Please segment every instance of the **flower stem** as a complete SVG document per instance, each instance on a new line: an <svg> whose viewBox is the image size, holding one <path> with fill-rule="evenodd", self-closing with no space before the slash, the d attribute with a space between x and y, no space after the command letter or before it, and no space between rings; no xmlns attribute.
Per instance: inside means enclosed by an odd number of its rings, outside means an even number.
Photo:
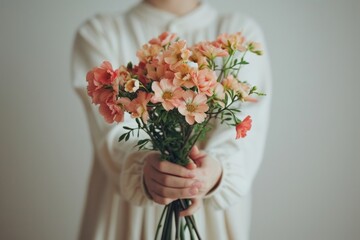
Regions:
<svg viewBox="0 0 360 240"><path fill-rule="evenodd" d="M195 232L198 239L199 240L201 240L201 238L196 226L196 225L193 218L190 216L186 216L185 219L188 225L190 233L192 228ZM184 211L187 208L184 203L183 200L179 199L181 206L183 209Z"/></svg>
<svg viewBox="0 0 360 240"><path fill-rule="evenodd" d="M171 202L168 206L166 215L164 225L163 231L161 236L161 240L167 240L171 239L172 223L171 219L172 217L173 210L173 206Z"/></svg>
<svg viewBox="0 0 360 240"><path fill-rule="evenodd" d="M160 230L162 221L166 211L168 207L168 205L166 205L163 210L158 224L154 240L157 240L157 238L159 231Z"/></svg>

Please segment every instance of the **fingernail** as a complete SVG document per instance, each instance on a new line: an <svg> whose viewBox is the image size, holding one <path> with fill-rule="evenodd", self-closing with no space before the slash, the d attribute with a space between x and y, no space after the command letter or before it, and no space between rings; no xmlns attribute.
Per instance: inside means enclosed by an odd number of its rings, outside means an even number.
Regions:
<svg viewBox="0 0 360 240"><path fill-rule="evenodd" d="M190 194L194 195L198 193L198 188L192 187L190 190Z"/></svg>
<svg viewBox="0 0 360 240"><path fill-rule="evenodd" d="M194 181L191 186L193 187L200 188L202 187L202 183L199 181Z"/></svg>

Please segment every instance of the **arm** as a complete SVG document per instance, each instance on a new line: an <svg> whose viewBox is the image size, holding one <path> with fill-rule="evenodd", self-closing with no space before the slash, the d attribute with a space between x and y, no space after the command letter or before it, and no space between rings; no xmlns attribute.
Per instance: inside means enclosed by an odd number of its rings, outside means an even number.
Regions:
<svg viewBox="0 0 360 240"><path fill-rule="evenodd" d="M265 44L265 40L261 30L255 22L249 20L244 23L243 32L247 39L262 43L265 54L264 56L247 55L246 60L251 63L245 66L240 72L239 78L257 86L259 90L267 94L265 97L260 97L258 103L244 103L241 107L242 112L238 118L243 119L249 114L252 118L253 122L251 131L249 131L247 137L243 139L235 139L236 134L234 127L230 127L224 124L218 124L209 139L204 148L205 152L211 157L216 159L221 163L223 171L221 179L216 189L206 196L205 204L209 204L218 209L225 209L235 203L240 198L246 195L250 192L252 183L262 160L264 151L270 111L271 89L271 75L268 54Z"/></svg>
<svg viewBox="0 0 360 240"><path fill-rule="evenodd" d="M136 126L135 121L128 116L125 117L125 122L117 125L110 125L105 122L103 118L98 112L98 107L92 104L90 98L87 94L86 83L85 77L87 72L95 66L100 65L102 61L107 60L113 64L113 67L119 67L119 61L118 36L107 19L96 17L82 25L77 32L74 43L72 59L72 82L73 86L80 97L87 115L93 146L101 165L122 197L129 200L135 204L141 205L148 201L141 183L144 152L137 152L137 149L133 147L138 140L134 137L127 142L118 143L118 138L124 131L122 126Z"/></svg>

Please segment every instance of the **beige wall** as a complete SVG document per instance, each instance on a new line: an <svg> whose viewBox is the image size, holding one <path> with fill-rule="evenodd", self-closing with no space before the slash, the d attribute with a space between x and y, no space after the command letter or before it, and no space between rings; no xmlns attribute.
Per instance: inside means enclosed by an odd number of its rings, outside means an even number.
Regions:
<svg viewBox="0 0 360 240"><path fill-rule="evenodd" d="M253 16L263 27L266 34L270 51L274 76L273 109L266 156L254 186L254 216L252 234L254 240L319 240L360 239L360 173L360 129L358 125L360 121L360 78L359 44L360 40L360 2L356 0L339 1L323 0L305 1L285 0L265 1L218 1L210 1L224 11L236 8ZM54 240L75 239L81 215L88 172L90 165L91 150L84 112L79 100L71 89L69 77L69 63L72 40L75 29L83 20L98 11L106 11L116 8L123 11L135 1L106 1L0 0L0 101L1 112L0 139L0 239L50 239Z"/></svg>

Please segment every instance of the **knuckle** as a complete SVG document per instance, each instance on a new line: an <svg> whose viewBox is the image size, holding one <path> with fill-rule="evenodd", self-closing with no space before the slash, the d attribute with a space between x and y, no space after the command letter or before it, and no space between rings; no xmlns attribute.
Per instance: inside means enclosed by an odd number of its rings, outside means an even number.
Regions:
<svg viewBox="0 0 360 240"><path fill-rule="evenodd" d="M158 161L157 166L158 170L162 172L164 172L166 168L166 162L164 161Z"/></svg>
<svg viewBox="0 0 360 240"><path fill-rule="evenodd" d="M179 170L180 175L183 176L187 176L188 175L188 171L186 169L182 168Z"/></svg>
<svg viewBox="0 0 360 240"><path fill-rule="evenodd" d="M171 203L171 199L167 198L158 197L154 198L154 201L159 204L162 205L166 205L170 203Z"/></svg>
<svg viewBox="0 0 360 240"><path fill-rule="evenodd" d="M158 191L161 196L166 196L167 192L165 188L161 187L160 186Z"/></svg>
<svg viewBox="0 0 360 240"><path fill-rule="evenodd" d="M185 180L183 186L184 188L192 186L193 182L192 180Z"/></svg>
<svg viewBox="0 0 360 240"><path fill-rule="evenodd" d="M171 178L169 176L166 176L162 177L162 183L166 186L170 186L171 184Z"/></svg>
<svg viewBox="0 0 360 240"><path fill-rule="evenodd" d="M182 189L180 192L181 196L178 197L185 197L189 196L189 190L187 189Z"/></svg>

